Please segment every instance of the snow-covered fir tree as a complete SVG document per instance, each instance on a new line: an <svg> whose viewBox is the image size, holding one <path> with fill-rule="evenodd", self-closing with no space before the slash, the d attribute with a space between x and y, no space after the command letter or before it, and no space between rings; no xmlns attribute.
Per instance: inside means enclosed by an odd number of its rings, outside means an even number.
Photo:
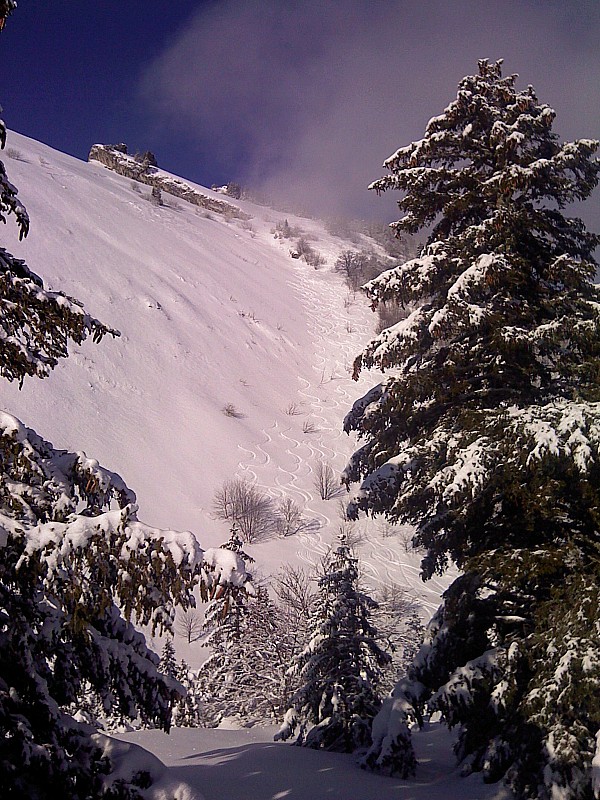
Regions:
<svg viewBox="0 0 600 800"><path fill-rule="evenodd" d="M244 624L244 620L247 615L247 605L248 599L244 586L225 586L212 596L205 611L205 615L203 627L203 645L211 647L214 651L224 641L240 639ZM228 550L245 564L252 564L255 560L245 552L237 527L233 525L230 533L230 537L222 546L222 550Z"/></svg>
<svg viewBox="0 0 600 800"><path fill-rule="evenodd" d="M271 601L266 587L257 587L255 595L249 598L243 632L240 638L234 642L228 655L229 667L226 680L218 691L217 697L222 710L222 716L234 717L247 724L282 721L291 689L291 684L288 669L294 653L291 648L293 638L285 626L285 620L278 607Z"/></svg>
<svg viewBox="0 0 600 800"><path fill-rule="evenodd" d="M296 632L288 627L288 619L281 609L272 601L266 588L258 586L255 597L250 598L248 624L244 639L244 669L240 676L242 710L241 714L243 718L273 722L282 722L292 690L293 680L288 671L292 659L297 653L297 641Z"/></svg>
<svg viewBox="0 0 600 800"><path fill-rule="evenodd" d="M241 558L233 564L229 554L214 550L203 553L193 534L159 530L138 522L135 495L121 478L81 452L58 450L13 416L0 411L0 729L0 782L4 797L75 800L106 795L103 779L111 770L110 761L102 755L102 738L91 726L78 723L71 712L85 696L108 715L118 714L168 728L175 689L158 671L158 659L131 621L160 632L171 628L176 603L188 608L198 583L205 598L227 584L243 585L247 579ZM45 377L67 352L69 341L80 343L89 335L98 340L111 330L89 316L78 302L59 292L49 292L26 264L0 247L0 376L22 383L27 376ZM29 229L28 215L0 162L0 222L14 216L23 238ZM110 789L111 798L137 796L136 787L121 780ZM0 16L14 7L16 3L0 2ZM6 128L0 121L0 145L5 145Z"/></svg>
<svg viewBox="0 0 600 800"><path fill-rule="evenodd" d="M390 174L371 185L377 191L400 189L402 218L393 225L399 234L428 230L429 237L419 256L379 276L365 287L374 306L393 299L413 309L405 319L380 334L356 361L355 372L374 366L388 375L353 407L344 424L364 439L345 471L346 482L362 481L348 512L354 517L361 511L416 525L415 543L426 549L422 572L426 579L453 561L464 571L446 592L418 658L377 719L368 765L404 776L412 774L415 766L408 725L426 710L441 710L448 724L461 726L456 753L468 769L482 771L489 782L505 777L519 797L577 799L590 796L592 758L600 722L600 651L598 598L600 538L600 291L593 283L596 267L592 252L600 241L579 219L563 216L565 204L588 197L598 183L597 141L561 142L552 129L556 112L538 101L533 87L517 90L516 76L502 77L501 63L482 60L477 75L463 78L455 100L427 125L424 138L400 149L384 163Z"/></svg>
<svg viewBox="0 0 600 800"><path fill-rule="evenodd" d="M185 694L175 697L172 710L171 719L172 725L179 727L197 727L201 724L200 717L200 708L197 695L197 688L194 674L183 658L178 664L172 637L168 637L162 649L159 667L161 673L174 681L185 690Z"/></svg>
<svg viewBox="0 0 600 800"><path fill-rule="evenodd" d="M377 603L359 589L358 563L342 535L337 547L325 561L309 623L309 642L293 663L290 674L296 675L299 684L276 739L289 739L299 729L296 743L305 746L343 752L352 752L371 743L371 722L382 703L377 689L383 669L391 657L381 649L377 641L377 631L370 619Z"/></svg>
<svg viewBox="0 0 600 800"><path fill-rule="evenodd" d="M172 637L167 637L162 649L159 664L159 669L162 674L170 678L177 679L178 668L175 649Z"/></svg>
<svg viewBox="0 0 600 800"><path fill-rule="evenodd" d="M201 550L194 536L150 528L137 520L135 497L119 477L83 454L57 450L9 414L0 413L0 663L0 780L8 796L49 798L98 796L102 773L110 768L101 758L90 728L76 723L67 709L79 706L83 695L95 697L106 716L138 717L146 724L168 728L175 689L158 671L158 658L146 646L144 636L131 625L131 618L155 631L170 627L175 603L188 604L198 580L207 585L223 572L204 568Z"/></svg>
<svg viewBox="0 0 600 800"><path fill-rule="evenodd" d="M235 693L234 678L233 674L238 657L239 644L243 636L248 615L248 596L236 587L228 587L228 591L220 591L215 594L206 608L203 629L203 646L210 648L211 653L198 672L198 691L202 706L202 713L205 724L209 726L217 725L222 718L229 715L229 704ZM231 527L230 539L221 547L249 562L254 560L243 550L243 545L236 526Z"/></svg>
<svg viewBox="0 0 600 800"><path fill-rule="evenodd" d="M175 704L172 716L172 725L179 727L198 727L203 724L203 718L198 693L198 684L196 676L187 663L182 659L177 666L176 678L186 691L185 697L178 699Z"/></svg>
<svg viewBox="0 0 600 800"><path fill-rule="evenodd" d="M213 651L197 673L195 692L200 700L203 724L213 726L226 718L234 718L246 724L282 719L286 700L290 693L290 681L287 671L293 654L291 647L294 638L288 630L284 616L272 601L264 587L256 587L253 596L233 596L226 601L221 596L208 606L206 614L206 627L209 632L205 643ZM241 542L235 530L231 536Z"/></svg>

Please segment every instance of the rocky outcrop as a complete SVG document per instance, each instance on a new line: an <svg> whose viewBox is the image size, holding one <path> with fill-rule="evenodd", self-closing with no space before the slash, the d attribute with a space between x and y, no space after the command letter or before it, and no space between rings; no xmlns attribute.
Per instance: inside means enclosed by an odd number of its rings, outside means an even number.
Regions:
<svg viewBox="0 0 600 800"><path fill-rule="evenodd" d="M111 145L94 144L89 152L88 160L97 162L117 173L133 180L159 189L169 194L210 211L230 217L250 220L250 216L231 203L205 195L182 180L169 175L158 168L155 159L144 158L140 160L127 153L127 148L125 144Z"/></svg>

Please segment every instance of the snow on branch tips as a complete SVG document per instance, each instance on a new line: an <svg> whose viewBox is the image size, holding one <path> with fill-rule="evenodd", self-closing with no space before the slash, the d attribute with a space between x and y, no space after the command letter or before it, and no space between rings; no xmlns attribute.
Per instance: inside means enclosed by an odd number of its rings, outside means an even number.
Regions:
<svg viewBox="0 0 600 800"><path fill-rule="evenodd" d="M355 373L375 366L388 373L386 381L356 403L345 419L345 431L357 433L360 443L343 474L346 484L358 482L348 514L382 514L391 521L416 525L414 543L424 549L422 572L427 579L454 563L465 572L447 591L425 656L415 661L400 695L415 687L422 710L440 708L448 724L461 724L457 755L492 782L503 778L518 797L576 799L589 795L600 708L597 689L577 693L575 676L587 665L590 687L599 677L600 647L570 648L554 634L561 611L581 633L581 641L595 641L590 627L598 606L600 474L600 289L594 282L599 236L562 212L568 203L589 197L600 178L599 141L584 139L563 143L552 129L556 112L538 100L532 86L517 91L515 75L502 76L502 63L481 59L476 73L461 80L454 100L428 122L423 138L399 149L383 163L388 174L370 185L377 192L399 189L401 218L391 226L400 234L423 232L427 239L418 255L369 282L364 289L374 305L391 301L408 310L405 319L384 329L355 360ZM367 761L372 768L409 775L415 763L404 716L386 701L372 728L378 731Z"/></svg>

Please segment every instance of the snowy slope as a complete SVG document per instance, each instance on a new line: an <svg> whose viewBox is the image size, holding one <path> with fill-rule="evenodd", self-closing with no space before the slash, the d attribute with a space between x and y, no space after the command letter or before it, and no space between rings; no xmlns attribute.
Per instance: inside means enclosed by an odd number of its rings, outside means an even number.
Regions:
<svg viewBox="0 0 600 800"><path fill-rule="evenodd" d="M271 422L272 412L295 397L299 387L298 375L308 372L311 340L303 324L301 308L289 285L293 269L275 247L265 247L266 231L253 240L248 232L215 216L209 220L181 201L178 209L155 207L131 188L131 182L95 164L82 163L13 134L9 141L28 161L9 161L8 168L32 219L32 232L22 245L9 240L7 248L27 261L48 283L80 298L93 315L122 331L121 339L81 347L46 382L29 381L20 393L15 387L6 391L4 404L62 446L82 448L121 473L138 493L143 516L154 524L204 531L214 487L235 471L239 460L238 444L251 445L260 430ZM233 421L222 414L223 405L231 402L247 416Z"/></svg>
<svg viewBox="0 0 600 800"><path fill-rule="evenodd" d="M141 187L97 164L81 162L13 132L7 144L22 156L6 160L8 171L33 221L29 238L19 244L13 225L4 230L6 246L49 283L82 300L90 313L122 332L121 338L73 348L72 355L46 381L28 380L23 387L2 385L3 406L60 447L83 450L123 476L138 495L141 518L153 525L194 530L204 547L219 544L228 537L228 526L212 517L213 495L225 480L236 476L256 483L275 498L293 497L312 524L311 532L268 541L250 548L263 575L273 574L283 561L318 562L339 527L339 500L321 501L314 485L314 467L322 459L341 471L354 444L341 430L342 419L353 401L375 381L365 374L357 386L348 376L353 359L372 334L375 318L361 298L352 298L331 265L348 243L328 234L319 222L285 215L328 261L319 270L289 256L290 241L274 239L272 230L284 215L243 201L232 201L253 217L250 222L226 219L165 195L166 206L158 207L148 202L149 187ZM359 548L365 576L372 584L392 579L405 586L422 602L425 616L434 610L445 582L420 583L418 554L405 552L398 534L383 539L381 523L364 522L365 540ZM230 403L242 416L229 418L222 411ZM301 414L286 413L294 403Z"/></svg>

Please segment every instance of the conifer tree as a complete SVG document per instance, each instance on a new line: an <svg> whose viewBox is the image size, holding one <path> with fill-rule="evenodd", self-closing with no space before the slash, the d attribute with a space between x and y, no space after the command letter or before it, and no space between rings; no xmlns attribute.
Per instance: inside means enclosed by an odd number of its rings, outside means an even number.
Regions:
<svg viewBox="0 0 600 800"><path fill-rule="evenodd" d="M173 711L172 720L173 725L179 727L199 727L202 723L203 717L199 700L198 691L198 683L196 677L183 658L177 667L176 678L186 691L185 697L177 700Z"/></svg>
<svg viewBox="0 0 600 800"><path fill-rule="evenodd" d="M381 703L377 688L384 667L391 659L377 644L377 631L369 619L378 604L358 588L359 575L357 561L342 536L340 544L325 562L309 624L309 642L293 662L291 673L297 675L299 685L276 739L289 739L299 727L296 744L310 747L343 752L352 752L371 743L370 726Z"/></svg>
<svg viewBox="0 0 600 800"><path fill-rule="evenodd" d="M202 704L204 722L210 726L217 725L223 716L229 716L231 697L235 694L234 677L235 666L239 655L239 644L243 636L248 616L248 602L246 593L237 587L231 586L214 594L205 611L203 646L210 647L211 653L198 672L198 689ZM230 539L221 547L250 562L254 560L244 551L237 527L232 525Z"/></svg>
<svg viewBox="0 0 600 800"><path fill-rule="evenodd" d="M162 649L159 665L159 669L162 674L170 678L177 679L178 668L175 650L172 637L167 637Z"/></svg>
<svg viewBox="0 0 600 800"><path fill-rule="evenodd" d="M353 407L344 424L365 440L344 473L347 482L362 481L348 512L355 517L361 510L416 525L415 543L427 550L422 566L425 579L454 561L464 572L448 590L413 667L380 712L368 765L407 776L415 769L408 724L427 710L441 710L449 725L461 725L457 753L468 769L482 771L487 781L505 777L519 797L588 798L596 734L600 726L598 599L600 531L600 292L593 283L596 267L593 254L600 238L561 211L569 202L586 199L598 183L597 141L561 142L552 129L556 112L537 100L534 88L516 89L516 76L502 77L501 62L480 61L478 74L462 79L455 101L428 123L423 139L400 149L384 163L390 173L371 185L377 191L400 189L402 218L393 224L398 234L429 230L429 237L419 256L379 276L364 287L374 306L392 299L412 309L405 319L380 334L356 361L355 372L375 366L388 375Z"/></svg>
<svg viewBox="0 0 600 800"><path fill-rule="evenodd" d="M290 648L292 639L284 624L284 619L279 610L270 599L265 587L257 587L254 596L247 598L239 625L222 625L217 636L213 638L213 654L198 671L198 679L203 718L208 725L216 725L224 718L235 718L246 724L264 723L265 721L282 720L290 690L290 681L287 672L293 654Z"/></svg>
<svg viewBox="0 0 600 800"><path fill-rule="evenodd" d="M211 647L211 654L197 673L196 691L200 699L203 724L215 726L225 717L235 717L247 724L282 718L286 699L289 694L289 681L287 670L293 653L291 649L293 638L282 613L269 598L268 591L263 587L256 587L252 596L230 587L226 593L217 593L207 608L205 616L205 646ZM245 562L254 560L244 551L237 527L233 525L230 538L222 547L244 558Z"/></svg>

